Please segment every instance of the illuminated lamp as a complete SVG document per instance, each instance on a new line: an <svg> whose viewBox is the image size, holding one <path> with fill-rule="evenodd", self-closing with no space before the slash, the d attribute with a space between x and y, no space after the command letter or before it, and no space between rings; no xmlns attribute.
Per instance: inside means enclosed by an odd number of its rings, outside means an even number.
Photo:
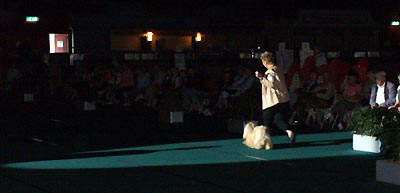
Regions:
<svg viewBox="0 0 400 193"><path fill-rule="evenodd" d="M147 41L152 41L153 39L153 32L147 32L146 37L147 37Z"/></svg>
<svg viewBox="0 0 400 193"><path fill-rule="evenodd" d="M197 32L195 39L196 42L200 42L201 40L201 33L199 32Z"/></svg>
<svg viewBox="0 0 400 193"><path fill-rule="evenodd" d="M393 26L399 26L400 24L400 22L398 21L392 21L391 24Z"/></svg>

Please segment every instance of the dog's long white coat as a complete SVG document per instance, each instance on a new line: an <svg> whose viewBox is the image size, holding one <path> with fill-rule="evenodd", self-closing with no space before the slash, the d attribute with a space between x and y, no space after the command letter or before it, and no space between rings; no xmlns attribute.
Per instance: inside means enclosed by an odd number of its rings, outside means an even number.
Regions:
<svg viewBox="0 0 400 193"><path fill-rule="evenodd" d="M243 139L245 139L242 144L244 144L251 148L259 149L263 148L268 149L272 149L273 146L272 141L268 132L268 128L264 126L255 126L255 124L251 122L247 124L246 123L243 134Z"/></svg>

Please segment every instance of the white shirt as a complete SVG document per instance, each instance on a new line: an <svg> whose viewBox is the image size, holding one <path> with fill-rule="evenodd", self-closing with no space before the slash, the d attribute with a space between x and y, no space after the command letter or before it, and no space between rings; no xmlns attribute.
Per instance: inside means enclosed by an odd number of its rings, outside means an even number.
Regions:
<svg viewBox="0 0 400 193"><path fill-rule="evenodd" d="M267 75L267 78L268 80L273 82L274 80L274 76L272 76L266 72L265 71L265 75Z"/></svg>
<svg viewBox="0 0 400 193"><path fill-rule="evenodd" d="M387 83L385 83L381 86L377 85L378 88L376 98L376 103L379 105L385 103L385 92L384 94L385 88L385 84Z"/></svg>

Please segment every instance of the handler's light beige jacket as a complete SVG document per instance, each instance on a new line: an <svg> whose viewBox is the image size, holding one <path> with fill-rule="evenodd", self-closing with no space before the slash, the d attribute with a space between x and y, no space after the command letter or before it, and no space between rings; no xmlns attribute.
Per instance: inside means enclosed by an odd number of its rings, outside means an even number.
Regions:
<svg viewBox="0 0 400 193"><path fill-rule="evenodd" d="M266 74L265 72L265 77L259 79L262 85L262 108L263 110L267 108L271 107L279 103L284 103L289 101L288 89L287 88L284 77L280 69L276 66L271 70L267 70ZM268 75L270 75L269 79Z"/></svg>

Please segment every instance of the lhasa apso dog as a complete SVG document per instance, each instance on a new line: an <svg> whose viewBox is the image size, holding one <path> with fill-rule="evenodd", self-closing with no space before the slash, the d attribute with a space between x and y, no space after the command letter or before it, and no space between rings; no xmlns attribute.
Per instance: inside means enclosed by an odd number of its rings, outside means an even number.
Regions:
<svg viewBox="0 0 400 193"><path fill-rule="evenodd" d="M273 148L273 144L269 134L269 130L267 127L263 126L255 126L254 122L250 122L245 125L243 135L243 140L244 138L243 144L247 145L248 147L256 149L260 149L264 148L264 149L268 150Z"/></svg>

